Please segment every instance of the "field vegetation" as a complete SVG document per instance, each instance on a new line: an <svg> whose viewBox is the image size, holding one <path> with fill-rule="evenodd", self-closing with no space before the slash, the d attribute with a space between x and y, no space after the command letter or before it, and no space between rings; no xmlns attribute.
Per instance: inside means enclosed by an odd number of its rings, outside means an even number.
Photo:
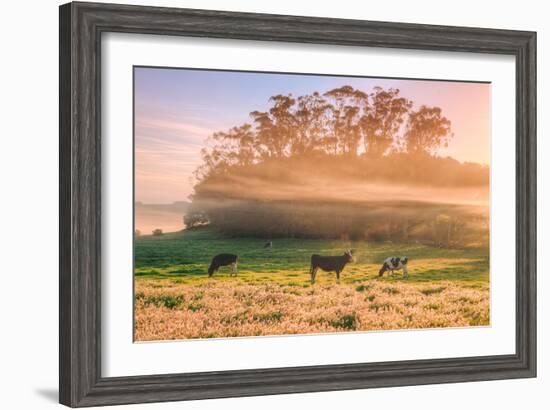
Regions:
<svg viewBox="0 0 550 410"><path fill-rule="evenodd" d="M273 241L273 249L263 249L264 240L256 238L233 238L206 227L157 236L143 236L135 239L135 337L136 341L316 333L350 331L477 326L489 324L489 281L487 249L480 248L460 249L436 248L420 244L373 243L365 241L310 239L279 239ZM354 249L357 261L347 266L338 285L334 274L319 272L315 286L310 284L308 270L311 253L340 254L350 248ZM213 254L231 251L239 255L239 274L235 279L229 276L229 268L223 268L209 280L206 270ZM378 270L385 257L396 254L410 257L410 277L404 280L398 272L394 277L377 278Z"/></svg>

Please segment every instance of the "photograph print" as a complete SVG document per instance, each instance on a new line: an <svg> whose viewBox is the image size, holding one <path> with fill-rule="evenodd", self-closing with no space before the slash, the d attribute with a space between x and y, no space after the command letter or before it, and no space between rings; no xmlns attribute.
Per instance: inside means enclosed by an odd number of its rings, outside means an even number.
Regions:
<svg viewBox="0 0 550 410"><path fill-rule="evenodd" d="M404 330L490 326L490 217L489 212L491 120L491 83L480 82L236 71L134 66L134 341L139 342L170 340Z"/></svg>

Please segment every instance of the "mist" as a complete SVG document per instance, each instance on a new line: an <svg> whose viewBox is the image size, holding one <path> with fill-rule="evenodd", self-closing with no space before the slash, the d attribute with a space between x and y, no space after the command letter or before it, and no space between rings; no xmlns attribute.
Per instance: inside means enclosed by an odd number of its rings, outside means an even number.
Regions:
<svg viewBox="0 0 550 410"><path fill-rule="evenodd" d="M181 201L168 204L146 204L139 202L135 202L135 229L140 234L151 234L156 229L160 229L164 232L172 232L184 229L183 217L187 211L189 206L188 202Z"/></svg>

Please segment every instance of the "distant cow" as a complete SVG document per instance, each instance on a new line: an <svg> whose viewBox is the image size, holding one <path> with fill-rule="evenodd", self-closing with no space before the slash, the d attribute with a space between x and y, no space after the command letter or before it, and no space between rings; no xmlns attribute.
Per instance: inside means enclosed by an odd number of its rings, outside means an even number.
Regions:
<svg viewBox="0 0 550 410"><path fill-rule="evenodd" d="M323 256L315 254L311 256L311 268L310 266L311 283L314 284L317 271L320 267L321 270L329 272L334 271L336 272L337 281L339 284L340 278L340 274L343 270L346 264L355 261L351 250L347 250L343 255L339 256Z"/></svg>
<svg viewBox="0 0 550 410"><path fill-rule="evenodd" d="M272 248L273 244L272 241L270 241L266 243L263 248L265 249L268 248Z"/></svg>
<svg viewBox="0 0 550 410"><path fill-rule="evenodd" d="M403 270L404 276L405 278L408 277L408 267L407 269L408 257L388 257L384 262L379 272L380 278L385 272L389 271L392 277L395 270Z"/></svg>
<svg viewBox="0 0 550 410"><path fill-rule="evenodd" d="M208 273L210 278L215 272L217 272L220 267L225 266L231 266L231 275L237 275L237 264L238 256L233 254L222 253L214 256L208 269Z"/></svg>

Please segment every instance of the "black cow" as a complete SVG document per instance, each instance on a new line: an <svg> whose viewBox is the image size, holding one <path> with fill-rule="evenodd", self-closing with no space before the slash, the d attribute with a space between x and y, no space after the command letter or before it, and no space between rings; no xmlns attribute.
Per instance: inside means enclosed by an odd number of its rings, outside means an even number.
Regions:
<svg viewBox="0 0 550 410"><path fill-rule="evenodd" d="M340 274L343 270L346 264L355 261L351 250L347 250L343 255L339 256L323 256L315 254L311 256L311 265L310 269L311 283L314 284L317 271L320 267L321 270L329 272L334 271L336 272L337 281L339 284L340 278Z"/></svg>
<svg viewBox="0 0 550 410"><path fill-rule="evenodd" d="M237 266L238 256L234 254L222 253L214 256L208 269L208 273L210 278L215 272L217 272L219 268L223 266L227 266L231 265L231 275L237 275Z"/></svg>

